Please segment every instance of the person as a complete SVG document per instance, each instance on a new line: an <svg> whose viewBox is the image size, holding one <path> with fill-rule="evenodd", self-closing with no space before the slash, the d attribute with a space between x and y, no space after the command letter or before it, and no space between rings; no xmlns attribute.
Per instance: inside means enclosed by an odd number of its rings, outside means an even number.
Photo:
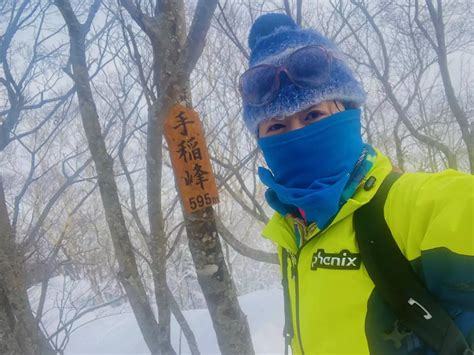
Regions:
<svg viewBox="0 0 474 355"><path fill-rule="evenodd" d="M257 174L266 188L265 199L275 212L261 234L277 245L287 300L285 333L295 354L422 354L433 352L418 336L403 326L377 291L360 255L353 224L354 213L373 198L381 184L393 169L390 160L377 149L364 142L361 132L360 109L366 98L366 94L350 69L342 53L333 42L313 29L302 29L287 15L273 13L260 16L251 27L248 41L251 51L248 69L240 77L239 88L243 103L243 118L247 127L255 136L268 168L260 167ZM437 173L405 173L391 186L383 208L385 220L398 247L427 288L449 313L472 347L474 336L474 241L473 235L474 177L451 169Z"/></svg>

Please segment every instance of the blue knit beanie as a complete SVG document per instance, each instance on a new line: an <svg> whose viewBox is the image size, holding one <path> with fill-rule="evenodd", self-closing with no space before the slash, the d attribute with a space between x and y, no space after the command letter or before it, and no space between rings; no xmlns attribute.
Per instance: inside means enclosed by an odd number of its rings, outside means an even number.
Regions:
<svg viewBox="0 0 474 355"><path fill-rule="evenodd" d="M282 117L291 115L327 100L337 100L352 108L360 107L364 103L366 96L361 84L355 79L352 72L345 61L340 59L344 56L333 42L314 30L301 28L287 15L275 13L263 15L256 19L249 33L248 44L251 50L249 67L265 63L278 65L289 55L298 49L310 45L317 45L327 48L338 60L332 61L328 80L316 88L301 88L288 81L282 82L278 96L269 103L262 106L253 106L243 101L243 116L246 126L255 135L261 122L272 117Z"/></svg>

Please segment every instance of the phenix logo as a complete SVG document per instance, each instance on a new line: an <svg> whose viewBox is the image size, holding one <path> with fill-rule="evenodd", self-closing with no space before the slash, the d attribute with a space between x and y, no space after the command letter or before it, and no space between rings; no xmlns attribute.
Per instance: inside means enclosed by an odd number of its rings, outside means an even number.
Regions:
<svg viewBox="0 0 474 355"><path fill-rule="evenodd" d="M343 250L338 253L325 253L324 249L318 249L316 253L313 254L311 265L311 270L317 270L317 268L336 269L340 269L355 270L360 268L361 264L361 259L360 254L352 254L347 250Z"/></svg>

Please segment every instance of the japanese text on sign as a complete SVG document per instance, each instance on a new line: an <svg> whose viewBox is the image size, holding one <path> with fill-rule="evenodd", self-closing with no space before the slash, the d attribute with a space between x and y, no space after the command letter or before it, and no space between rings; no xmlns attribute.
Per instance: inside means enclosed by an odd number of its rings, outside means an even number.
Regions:
<svg viewBox="0 0 474 355"><path fill-rule="evenodd" d="M217 188L210 161L202 127L198 114L194 111L181 105L176 105L170 112L165 122L164 129L166 139L168 143L171 159L179 191L184 208L188 212L192 212L210 206L219 202Z"/></svg>

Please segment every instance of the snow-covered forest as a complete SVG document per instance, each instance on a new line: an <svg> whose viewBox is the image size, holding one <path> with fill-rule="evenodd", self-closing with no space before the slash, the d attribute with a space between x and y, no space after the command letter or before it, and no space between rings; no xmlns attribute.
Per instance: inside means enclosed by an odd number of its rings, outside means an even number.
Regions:
<svg viewBox="0 0 474 355"><path fill-rule="evenodd" d="M361 114L365 141L384 152L400 170L435 172L450 168L474 173L474 8L472 0L327 0L191 0L0 0L0 354L143 353L163 354L184 353L276 353L283 352L281 282L275 246L259 235L272 213L263 196L266 188L258 181L257 168L264 164L251 133L244 128L238 85L239 77L249 65L248 32L253 21L261 14L275 11L290 14L300 26L315 28L340 46L369 97ZM221 202L193 213L184 211L177 191L163 124L170 109L177 104L195 109L201 118Z"/></svg>

